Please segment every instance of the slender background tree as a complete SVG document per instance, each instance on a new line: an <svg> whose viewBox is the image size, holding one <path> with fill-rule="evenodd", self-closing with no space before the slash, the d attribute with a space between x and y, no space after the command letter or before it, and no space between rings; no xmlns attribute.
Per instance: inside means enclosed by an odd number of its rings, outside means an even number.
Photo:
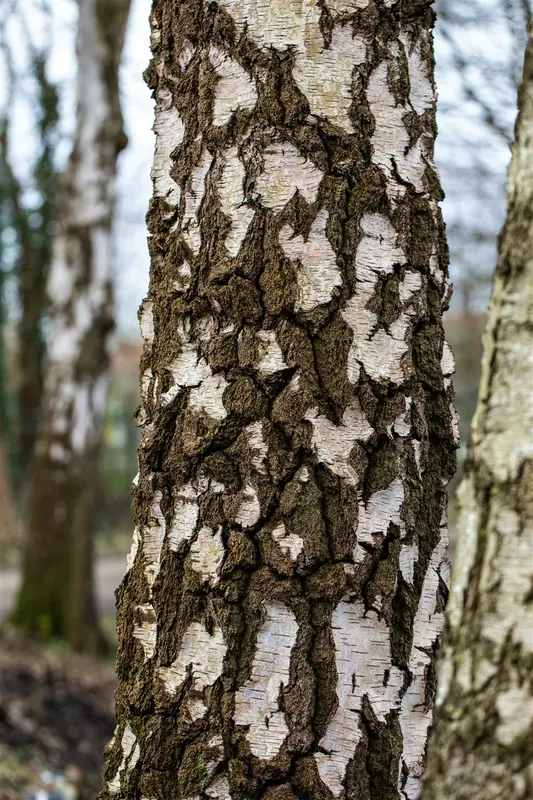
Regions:
<svg viewBox="0 0 533 800"><path fill-rule="evenodd" d="M450 603L447 610L448 638L440 673L439 693L441 705L433 740L424 796L428 800L468 800L472 798L525 800L533 794L533 595L533 285L533 29L531 25L518 104L519 112L508 183L508 213L502 235L485 340L485 350L478 406L474 420L465 477L461 487L460 541Z"/></svg>
<svg viewBox="0 0 533 800"><path fill-rule="evenodd" d="M50 330L41 426L31 478L28 523L21 589L11 621L27 633L64 639L76 649L94 651L105 646L99 630L92 581L92 561L95 507L98 490L98 457L106 395L110 336L114 326L112 233L117 156L126 144L119 99L118 74L130 0L114 0L105 4L96 0L82 0L79 5L77 50L78 64L76 130L71 157L61 185L58 206L59 230L55 239L48 287Z"/></svg>

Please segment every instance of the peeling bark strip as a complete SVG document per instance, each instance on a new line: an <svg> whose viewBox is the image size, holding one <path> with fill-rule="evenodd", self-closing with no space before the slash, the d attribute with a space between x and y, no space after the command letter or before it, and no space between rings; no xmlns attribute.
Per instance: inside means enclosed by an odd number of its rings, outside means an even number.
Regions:
<svg viewBox="0 0 533 800"><path fill-rule="evenodd" d="M43 419L33 468L23 582L14 615L15 623L30 634L65 639L78 650L95 650L101 647L92 592L92 540L98 485L98 451L106 397L109 342L114 323L112 288L113 272L112 233L117 155L127 142L122 127L118 85L118 69L131 0L80 0L77 43L78 72L75 141L59 197L59 231L54 242L48 291L51 322L43 401Z"/></svg>
<svg viewBox="0 0 533 800"><path fill-rule="evenodd" d="M437 721L423 797L433 800L497 800L526 800L533 796L533 446L533 158L533 25L529 32L512 159L508 179L508 215L502 234L485 339L485 348L478 405L473 425L466 473L460 491L461 511L459 523L461 534L449 606L447 640L440 671Z"/></svg>
<svg viewBox="0 0 533 800"><path fill-rule="evenodd" d="M443 338L441 315L449 294L439 185L432 159L435 119L430 2L359 1L155 0L151 19L153 59L146 76L156 99L154 195L148 216L152 262L150 291L140 313L145 346L141 367L143 436L134 505L136 532L119 598L118 733L107 759L102 797L263 800L413 800L418 797L434 691L433 661L447 588L445 497L455 458L450 355ZM120 741L131 728L141 753L132 769Z"/></svg>

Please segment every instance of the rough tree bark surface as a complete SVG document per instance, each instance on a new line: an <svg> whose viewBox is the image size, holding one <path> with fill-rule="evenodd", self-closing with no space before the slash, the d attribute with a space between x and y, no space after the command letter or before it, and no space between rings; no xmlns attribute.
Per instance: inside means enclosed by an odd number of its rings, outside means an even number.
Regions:
<svg viewBox="0 0 533 800"><path fill-rule="evenodd" d="M60 193L59 230L54 246L49 285L51 323L43 402L43 420L32 471L27 539L21 590L13 616L14 623L30 633L65 638L76 649L93 650L101 646L92 588L92 533L96 505L97 461L107 382L109 338L113 328L112 272L112 228L117 155L125 144L118 92L118 71L130 0L83 0L79 3L77 109L75 143Z"/></svg>
<svg viewBox="0 0 533 800"><path fill-rule="evenodd" d="M519 100L519 114L508 182L508 217L500 239L500 250L487 329L479 401L474 421L466 473L461 489L460 539L449 607L447 640L440 672L438 717L423 797L447 800L495 799L524 800L533 796L533 317L533 40L531 27Z"/></svg>
<svg viewBox="0 0 533 800"><path fill-rule="evenodd" d="M361 0L245 1L155 0L151 19L153 58L146 77L156 99L154 193L148 217L152 263L149 294L139 313L143 335L140 470L134 494L135 534L125 576L118 593L118 726L107 757L101 798L219 798L281 800L417 798L435 687L433 660L447 592L446 485L455 463L452 358L443 338L441 314L449 293L439 182L432 161L435 119L430 3Z"/></svg>

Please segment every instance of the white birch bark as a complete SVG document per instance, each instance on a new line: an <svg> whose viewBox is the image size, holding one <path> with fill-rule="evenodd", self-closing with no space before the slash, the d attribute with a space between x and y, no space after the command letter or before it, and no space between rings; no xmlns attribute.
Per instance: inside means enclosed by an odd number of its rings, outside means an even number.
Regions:
<svg viewBox="0 0 533 800"><path fill-rule="evenodd" d="M502 234L484 345L484 354L478 404L472 429L466 473L460 488L459 543L449 605L447 643L440 667L438 698L439 712L424 797L457 800L469 798L525 800L533 793L533 689L531 681L533 654L533 156L533 32L531 28L526 54L523 81L518 97L519 111L508 179L508 216Z"/></svg>
<svg viewBox="0 0 533 800"><path fill-rule="evenodd" d="M218 3L156 1L151 12L153 60L146 76L156 98L154 195L148 215L152 261L150 292L140 314L145 347L141 367L143 437L134 507L136 530L126 575L119 592L118 731L107 762L102 797L261 798L265 800L385 798L418 798L434 689L433 663L447 589L445 489L454 464L453 393L440 318L448 293L438 180L432 160L435 108L430 3L404 4L365 1L223 0ZM141 754L132 769L120 737L133 730Z"/></svg>

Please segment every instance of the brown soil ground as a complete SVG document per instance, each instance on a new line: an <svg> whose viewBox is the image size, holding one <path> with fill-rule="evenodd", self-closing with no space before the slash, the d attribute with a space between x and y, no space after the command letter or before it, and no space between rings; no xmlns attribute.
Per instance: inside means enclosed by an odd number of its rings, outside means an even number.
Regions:
<svg viewBox="0 0 533 800"><path fill-rule="evenodd" d="M10 635L0 634L0 800L18 800L25 797L27 789L39 787L39 775L44 769L76 776L80 800L93 800L99 785L103 751L114 730L113 697L115 682L113 665L43 647Z"/></svg>

